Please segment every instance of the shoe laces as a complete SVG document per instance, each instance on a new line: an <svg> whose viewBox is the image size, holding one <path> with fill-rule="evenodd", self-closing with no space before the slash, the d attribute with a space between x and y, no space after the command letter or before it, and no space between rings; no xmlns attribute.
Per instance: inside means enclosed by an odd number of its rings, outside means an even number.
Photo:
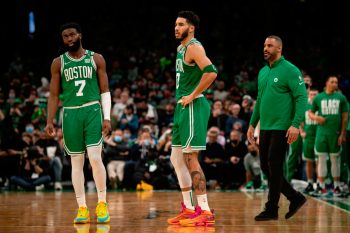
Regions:
<svg viewBox="0 0 350 233"><path fill-rule="evenodd" d="M96 214L99 216L105 216L107 213L107 203L101 202L99 202L96 209Z"/></svg>
<svg viewBox="0 0 350 233"><path fill-rule="evenodd" d="M196 206L195 208L195 212L193 214L189 215L190 220L191 219L194 218L198 216L202 213L202 208L201 210L200 206Z"/></svg>
<svg viewBox="0 0 350 233"><path fill-rule="evenodd" d="M88 209L86 208L88 207L79 207L78 212L78 216L80 217L84 217Z"/></svg>

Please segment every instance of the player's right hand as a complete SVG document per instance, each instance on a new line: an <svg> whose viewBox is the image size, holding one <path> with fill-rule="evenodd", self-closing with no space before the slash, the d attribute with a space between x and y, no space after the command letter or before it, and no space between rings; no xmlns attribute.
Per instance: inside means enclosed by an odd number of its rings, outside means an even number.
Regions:
<svg viewBox="0 0 350 233"><path fill-rule="evenodd" d="M251 125L250 125L247 132L247 137L248 141L252 144L256 144L256 142L254 136L254 127Z"/></svg>
<svg viewBox="0 0 350 233"><path fill-rule="evenodd" d="M321 116L317 116L317 117L316 121L321 125L322 125L326 122L326 118L325 118Z"/></svg>
<svg viewBox="0 0 350 233"><path fill-rule="evenodd" d="M45 131L48 136L52 137L56 135L55 128L53 125L53 123L47 123L46 128L45 126Z"/></svg>

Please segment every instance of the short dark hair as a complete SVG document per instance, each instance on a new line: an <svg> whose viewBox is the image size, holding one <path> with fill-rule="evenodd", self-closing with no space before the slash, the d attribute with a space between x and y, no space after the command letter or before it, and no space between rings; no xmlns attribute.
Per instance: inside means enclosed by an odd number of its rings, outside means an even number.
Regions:
<svg viewBox="0 0 350 233"><path fill-rule="evenodd" d="M178 17L185 18L188 22L188 23L192 24L195 28L195 29L199 29L199 24L200 20L198 15L192 11L181 11L178 13Z"/></svg>
<svg viewBox="0 0 350 233"><path fill-rule="evenodd" d="M330 78L337 78L338 81L339 79L338 75L331 73L330 75L329 73L326 79L326 83Z"/></svg>
<svg viewBox="0 0 350 233"><path fill-rule="evenodd" d="M70 23L66 23L62 25L61 24L60 31L61 35L62 33L65 29L72 28L76 29L77 32L80 33L82 32L81 27L78 23L74 22L68 22Z"/></svg>
<svg viewBox="0 0 350 233"><path fill-rule="evenodd" d="M274 39L282 45L283 43L281 37L275 35L271 35L266 38L269 38Z"/></svg>
<svg viewBox="0 0 350 233"><path fill-rule="evenodd" d="M127 104L125 108L132 111L133 114L134 112L134 105L132 104L128 104L128 106Z"/></svg>

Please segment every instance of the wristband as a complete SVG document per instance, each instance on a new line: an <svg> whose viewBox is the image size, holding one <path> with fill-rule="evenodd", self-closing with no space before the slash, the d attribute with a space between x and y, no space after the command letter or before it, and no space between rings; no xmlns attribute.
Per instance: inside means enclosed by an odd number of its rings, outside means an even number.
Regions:
<svg viewBox="0 0 350 233"><path fill-rule="evenodd" d="M110 120L111 108L111 97L110 92L105 92L101 94L101 101L102 109L104 120Z"/></svg>

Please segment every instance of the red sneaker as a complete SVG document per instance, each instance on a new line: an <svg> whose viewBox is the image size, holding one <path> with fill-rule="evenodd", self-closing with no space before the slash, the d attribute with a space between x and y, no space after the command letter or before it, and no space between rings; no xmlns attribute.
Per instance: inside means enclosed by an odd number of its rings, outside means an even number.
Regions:
<svg viewBox="0 0 350 233"><path fill-rule="evenodd" d="M183 220L188 218L194 214L195 212L196 211L186 208L186 207L182 201L181 206L181 212L176 216L167 220L168 224L173 225L178 225L180 224L180 220Z"/></svg>
<svg viewBox="0 0 350 233"><path fill-rule="evenodd" d="M198 206L197 206L194 213L188 218L186 219L180 220L180 225L183 226L213 226L215 223L215 219L214 212L213 210L209 211L203 210Z"/></svg>

